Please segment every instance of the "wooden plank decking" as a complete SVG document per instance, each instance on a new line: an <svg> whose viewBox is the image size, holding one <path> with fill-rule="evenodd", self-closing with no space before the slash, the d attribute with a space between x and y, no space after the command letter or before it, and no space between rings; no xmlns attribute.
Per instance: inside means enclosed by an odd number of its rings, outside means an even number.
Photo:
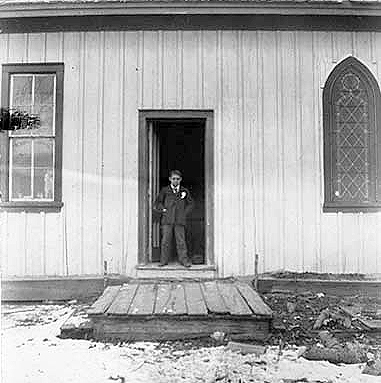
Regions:
<svg viewBox="0 0 381 383"><path fill-rule="evenodd" d="M272 313L270 308L266 305L256 291L246 283L227 280L195 282L183 281L162 282L136 280L121 286L111 286L106 288L104 292L88 311L89 315L119 315L123 316L134 315L148 316L153 315L181 315L196 316L213 314L220 315L256 316L271 317Z"/></svg>
<svg viewBox="0 0 381 383"><path fill-rule="evenodd" d="M263 301L256 291L249 284L235 280L181 281L133 280L121 286L109 286L87 312L95 324L96 331L99 336L114 337L131 340L171 339L199 337L209 335L215 331L221 331L229 334L261 339L267 336L272 316L272 311Z"/></svg>

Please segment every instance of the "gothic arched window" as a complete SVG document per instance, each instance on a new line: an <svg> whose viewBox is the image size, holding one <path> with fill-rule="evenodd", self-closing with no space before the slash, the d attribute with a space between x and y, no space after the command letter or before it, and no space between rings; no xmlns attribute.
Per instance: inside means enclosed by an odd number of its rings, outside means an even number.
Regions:
<svg viewBox="0 0 381 383"><path fill-rule="evenodd" d="M380 91L376 80L368 69L354 57L349 57L337 65L331 73L326 82L323 93L324 135L324 169L325 191L324 211L364 211L381 210L381 100Z"/></svg>

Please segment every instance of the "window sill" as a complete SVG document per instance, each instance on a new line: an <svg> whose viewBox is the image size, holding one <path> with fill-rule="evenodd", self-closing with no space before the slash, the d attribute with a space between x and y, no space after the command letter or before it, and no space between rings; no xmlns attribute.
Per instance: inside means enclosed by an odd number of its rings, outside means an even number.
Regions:
<svg viewBox="0 0 381 383"><path fill-rule="evenodd" d="M59 212L63 206L63 202L0 202L0 211L23 212Z"/></svg>
<svg viewBox="0 0 381 383"><path fill-rule="evenodd" d="M365 213L380 212L381 210L381 205L366 205L368 206L362 205L355 205L349 206L333 204L324 204L323 207L323 212L326 213L336 213L340 212L345 213L361 213L361 212Z"/></svg>

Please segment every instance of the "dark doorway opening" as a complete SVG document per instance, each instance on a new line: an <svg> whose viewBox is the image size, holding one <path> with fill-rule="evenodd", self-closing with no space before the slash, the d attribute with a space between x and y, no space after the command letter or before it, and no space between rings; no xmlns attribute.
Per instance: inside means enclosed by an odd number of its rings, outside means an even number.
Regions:
<svg viewBox="0 0 381 383"><path fill-rule="evenodd" d="M195 203L195 207L187 220L186 237L189 257L193 264L205 264L205 120L197 119L184 119L180 120L166 119L152 121L151 127L152 131L150 148L151 148L151 178L150 182L153 187L152 196L156 196L159 190L170 183L168 179L170 170L177 169L183 173L182 185L189 190ZM158 262L160 258L160 217L152 213L152 262ZM172 255L170 261L175 264L178 260L175 246L172 246Z"/></svg>
<svg viewBox="0 0 381 383"><path fill-rule="evenodd" d="M184 174L184 186L190 189L195 201L196 207L189 218L187 230L190 256L194 264L214 265L214 221L213 217L214 207L214 127L212 110L190 110L139 110L139 194L138 198L139 206L138 224L139 244L138 263L142 266L151 264L158 261L160 257L160 221L153 211L153 204L159 192L161 187L168 184L168 171L173 168L179 168ZM176 253L172 258L176 260Z"/></svg>

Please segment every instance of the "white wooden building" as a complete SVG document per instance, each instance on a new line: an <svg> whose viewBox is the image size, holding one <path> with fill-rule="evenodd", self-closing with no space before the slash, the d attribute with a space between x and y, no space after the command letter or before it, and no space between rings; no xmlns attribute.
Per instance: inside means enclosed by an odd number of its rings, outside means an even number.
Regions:
<svg viewBox="0 0 381 383"><path fill-rule="evenodd" d="M41 114L41 129L1 133L1 265L4 280L98 278L105 272L122 276L161 275L154 262L158 245L158 227L151 215L151 198L165 182L170 167L180 167L184 173L183 183L193 191L198 208L191 224L194 265L187 273L225 276L254 274L254 254L259 254L259 271L287 270L344 273L381 273L381 121L379 88L381 84L381 2L345 1L340 2L192 1L40 1L7 0L0 3L0 29L1 98L3 107L23 108Z"/></svg>

